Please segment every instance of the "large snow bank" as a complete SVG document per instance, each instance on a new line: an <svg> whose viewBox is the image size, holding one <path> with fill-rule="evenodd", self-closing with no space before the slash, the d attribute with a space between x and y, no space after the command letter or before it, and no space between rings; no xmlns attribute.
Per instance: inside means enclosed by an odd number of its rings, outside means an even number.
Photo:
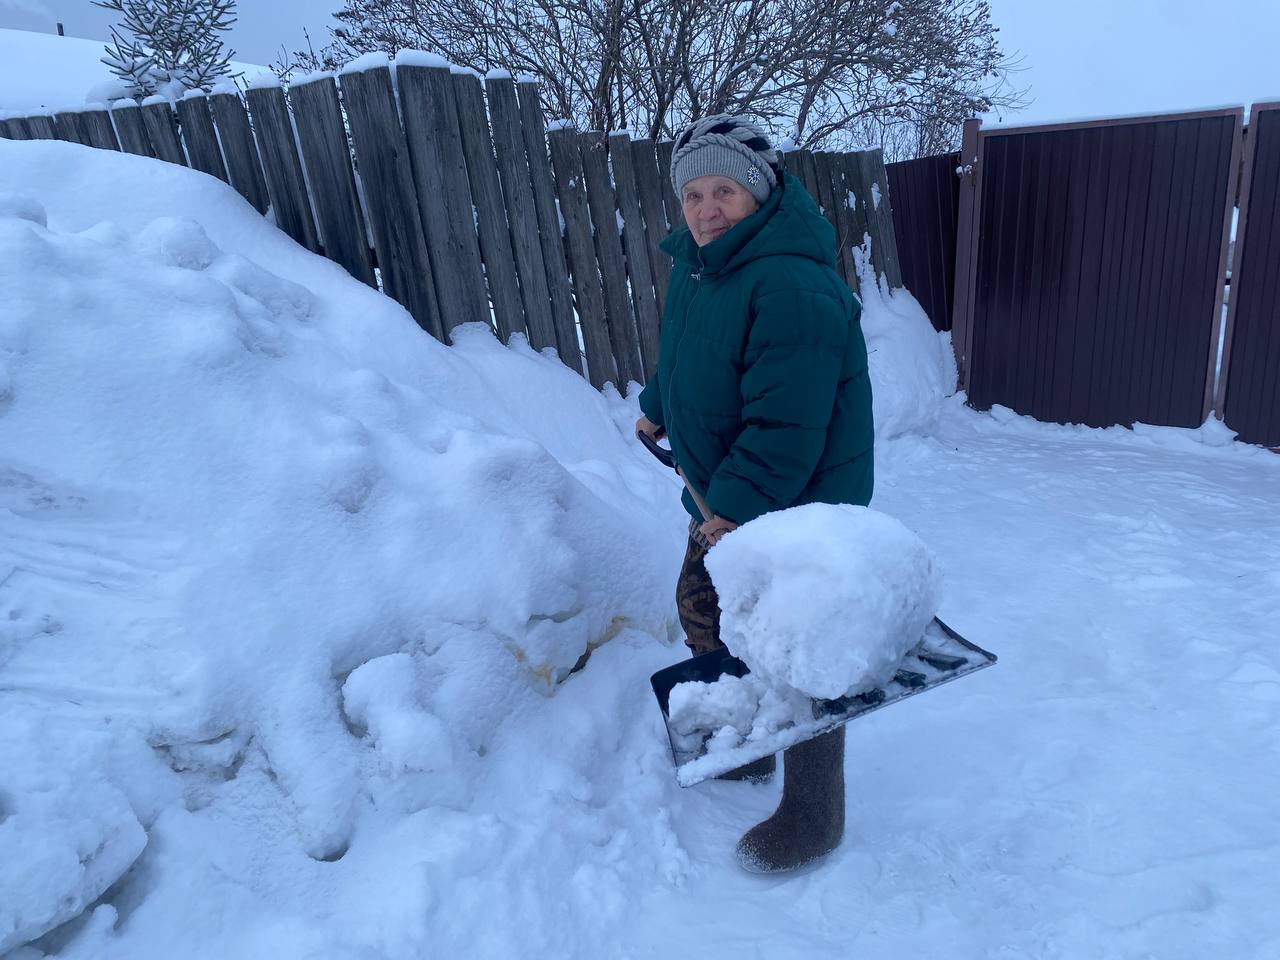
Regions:
<svg viewBox="0 0 1280 960"><path fill-rule="evenodd" d="M919 537L896 519L864 506L811 504L764 515L723 537L705 558L716 588L722 613L720 634L727 647L750 667L753 675L771 685L794 689L814 697L835 698L887 682L905 653L920 640L938 608L941 587L933 555Z"/></svg>
<svg viewBox="0 0 1280 960"><path fill-rule="evenodd" d="M74 916L128 870L163 811L199 810L239 778L240 809L259 809L278 796L290 814L275 830L315 859L342 855L373 785L426 776L457 792L522 698L545 696L587 650L625 632L667 638L680 511L670 481L630 438L630 408L518 338L506 348L481 326L458 329L454 348L436 343L398 306L287 240L223 183L178 166L57 142L0 143L0 206L0 561L0 952Z"/></svg>

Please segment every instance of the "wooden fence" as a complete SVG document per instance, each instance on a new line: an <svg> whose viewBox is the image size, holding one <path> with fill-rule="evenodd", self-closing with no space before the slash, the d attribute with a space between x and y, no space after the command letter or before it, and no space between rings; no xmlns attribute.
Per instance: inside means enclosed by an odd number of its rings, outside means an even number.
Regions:
<svg viewBox="0 0 1280 960"><path fill-rule="evenodd" d="M175 106L159 100L0 121L0 135L13 139L55 138L182 163L226 181L298 243L339 263L353 276L401 302L424 330L448 343L451 328L465 322L489 322L503 340L522 333L536 350L549 347L598 387L646 381L657 365L659 325L672 265L657 245L682 218L667 175L672 143L546 127L534 83L405 63L318 76L290 87L256 86L242 99L234 93L188 95ZM837 231L839 273L857 291L861 255L891 286L902 286L888 176L879 150L859 153L785 153L785 166L800 178Z"/></svg>

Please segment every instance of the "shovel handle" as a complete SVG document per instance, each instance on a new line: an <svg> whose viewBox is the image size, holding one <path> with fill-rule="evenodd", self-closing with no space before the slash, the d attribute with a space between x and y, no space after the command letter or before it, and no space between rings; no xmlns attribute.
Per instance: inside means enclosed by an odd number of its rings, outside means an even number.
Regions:
<svg viewBox="0 0 1280 960"><path fill-rule="evenodd" d="M665 466L678 472L679 471L673 452L659 445L655 439L645 432L638 432L637 436L649 452Z"/></svg>
<svg viewBox="0 0 1280 960"><path fill-rule="evenodd" d="M666 466L675 470L680 477L706 522L712 519L713 514L703 498L691 485L676 461L673 452L660 446L655 439L643 432L638 432L637 436L649 452L662 463Z"/></svg>

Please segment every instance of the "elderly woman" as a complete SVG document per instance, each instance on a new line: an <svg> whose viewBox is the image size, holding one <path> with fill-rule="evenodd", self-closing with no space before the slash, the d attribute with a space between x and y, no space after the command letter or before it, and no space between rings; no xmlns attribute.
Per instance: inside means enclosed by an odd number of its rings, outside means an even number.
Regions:
<svg viewBox="0 0 1280 960"><path fill-rule="evenodd" d="M811 502L868 504L873 490L873 424L866 350L859 323L861 305L835 271L837 248L833 229L796 178L784 172L763 128L743 117L717 115L691 123L675 141L670 176L687 225L661 244L674 261L661 334L659 369L640 395L641 418L635 428L657 439L666 435L689 484L701 493L714 515L706 521L687 492L682 501L693 519L677 592L678 613L694 654L720 648L718 598L703 561L709 548L727 533L765 513ZM737 846L741 862L749 869L768 872L792 869L826 854L841 842L844 825L843 729L785 750L782 801L774 815L748 832ZM732 779L769 780L776 766L772 756L726 776Z"/></svg>

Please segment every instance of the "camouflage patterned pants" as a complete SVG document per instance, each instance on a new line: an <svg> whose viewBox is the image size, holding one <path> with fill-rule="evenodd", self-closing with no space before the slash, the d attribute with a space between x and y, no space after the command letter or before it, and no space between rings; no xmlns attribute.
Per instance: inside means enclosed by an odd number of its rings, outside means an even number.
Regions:
<svg viewBox="0 0 1280 960"><path fill-rule="evenodd" d="M690 536L684 561L677 584L676 593L678 615L686 635L686 643L694 655L710 652L723 646L719 634L720 614L717 595L704 561L709 545L698 529L699 524L695 521L690 524Z"/></svg>

